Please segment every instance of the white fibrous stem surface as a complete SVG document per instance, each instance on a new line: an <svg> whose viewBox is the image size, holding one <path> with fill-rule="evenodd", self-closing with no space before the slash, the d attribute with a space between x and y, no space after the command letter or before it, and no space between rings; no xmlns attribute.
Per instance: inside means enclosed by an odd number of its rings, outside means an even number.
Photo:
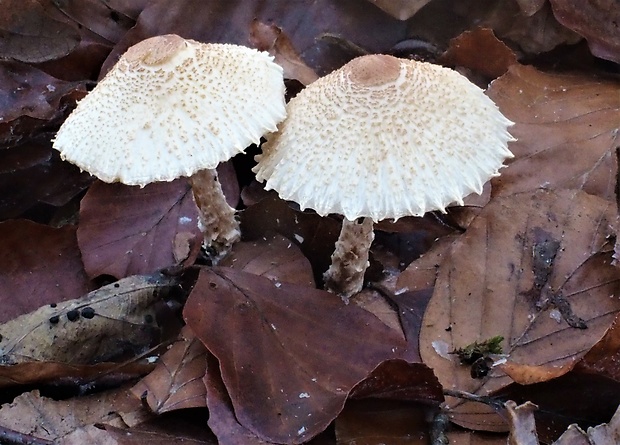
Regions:
<svg viewBox="0 0 620 445"><path fill-rule="evenodd" d="M360 291L363 285L364 274L369 264L368 260L370 247L374 238L372 218L362 218L361 223L353 222L344 217L341 231L331 258L331 265L324 276L326 289L341 296L344 301L348 302L349 298Z"/></svg>
<svg viewBox="0 0 620 445"><path fill-rule="evenodd" d="M215 169L206 169L199 171L190 177L194 198L199 210L201 227L204 237L203 245L212 258L214 264L229 252L233 244L239 240L241 235L238 221L235 217L235 209L228 204L224 195Z"/></svg>

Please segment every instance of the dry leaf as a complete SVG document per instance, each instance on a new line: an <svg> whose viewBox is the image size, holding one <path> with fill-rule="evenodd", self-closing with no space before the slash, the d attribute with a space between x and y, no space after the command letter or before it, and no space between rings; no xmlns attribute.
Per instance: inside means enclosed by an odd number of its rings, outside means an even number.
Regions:
<svg viewBox="0 0 620 445"><path fill-rule="evenodd" d="M267 51L275 58L275 62L284 69L284 79L294 79L306 86L318 79L319 76L309 67L305 63L298 54L288 36L278 27L274 25L267 25L254 19L250 29L250 43L258 49L262 51Z"/></svg>
<svg viewBox="0 0 620 445"><path fill-rule="evenodd" d="M160 275L130 277L98 289L81 298L47 305L33 312L16 318L0 325L0 363L5 364L13 364L31 361L51 361L72 364L86 364L109 360L128 352L138 353L149 347L159 336L159 328L155 318L155 305L175 283L173 279Z"/></svg>
<svg viewBox="0 0 620 445"><path fill-rule="evenodd" d="M229 393L239 423L263 440L286 443L300 443L320 433L339 413L351 389L362 380L381 362L389 358L397 358L405 346L400 333L389 328L376 318L355 305L345 305L332 294L303 286L273 282L269 279L226 268L203 269L185 307L184 316L187 323L219 361L223 380Z"/></svg>
<svg viewBox="0 0 620 445"><path fill-rule="evenodd" d="M620 35L618 27L620 20L620 9L616 1L610 0L605 1L585 2L570 0L550 0L554 15L560 23L585 37L593 54L598 57L620 63Z"/></svg>
<svg viewBox="0 0 620 445"><path fill-rule="evenodd" d="M558 440L554 441L552 445L612 445L620 443L620 407L616 412L609 423L599 425L595 427L588 428L587 433L585 432L575 424L571 425L567 430Z"/></svg>
<svg viewBox="0 0 620 445"><path fill-rule="evenodd" d="M534 412L539 408L530 402L526 402L518 406L515 402L510 400L505 403L510 423L510 435L508 441L508 445L539 445L538 438L536 432L536 425L534 417Z"/></svg>
<svg viewBox="0 0 620 445"><path fill-rule="evenodd" d="M89 276L93 278L104 274L119 278L137 274L147 274L177 264L175 244L178 240L177 235L189 233L188 252L193 252L192 246L201 242L202 236L198 227L198 213L188 181L184 178L172 182L154 183L143 188L131 187L121 184L106 184L99 181L93 184L81 202L80 213L80 221L77 232L78 240L85 268Z"/></svg>
<svg viewBox="0 0 620 445"><path fill-rule="evenodd" d="M207 367L207 351L203 344L194 335L189 328L185 327L180 335L180 337L160 359L155 369L132 388L131 392L139 399L143 399L153 412L159 414L169 411L187 408L206 407L206 389L203 380Z"/></svg>
<svg viewBox="0 0 620 445"><path fill-rule="evenodd" d="M620 96L617 83L589 76L549 73L541 72L530 66L513 65L506 75L493 82L487 92L507 117L517 124L509 131L518 139L509 146L515 157L493 182L493 196L510 194L542 187L550 189L568 188L581 189L589 193L611 200L615 199L616 169L615 150L618 143L617 136L620 126Z"/></svg>
<svg viewBox="0 0 620 445"><path fill-rule="evenodd" d="M299 247L293 242L281 235L270 233L261 238L254 241L237 242L230 253L220 262L219 266L232 268L268 278L275 282L284 282L315 287L311 265L302 253Z"/></svg>
<svg viewBox="0 0 620 445"><path fill-rule="evenodd" d="M66 226L58 229L25 220L11 220L0 223L0 284L2 291L0 298L3 308L0 315L0 322L5 322L20 315L28 313L46 304L57 303L80 296L92 289L81 263L76 237L76 227Z"/></svg>
<svg viewBox="0 0 620 445"><path fill-rule="evenodd" d="M396 18L403 21L408 19L415 15L418 11L424 7L431 0L368 0L387 13Z"/></svg>
<svg viewBox="0 0 620 445"><path fill-rule="evenodd" d="M620 280L616 269L611 264L612 246L608 237L614 234L615 212L611 203L579 191L563 191L553 192L540 190L494 200L484 208L462 237L453 244L449 258L442 263L433 296L425 313L420 338L420 351L423 361L433 369L444 387L482 395L487 395L507 386L514 380L527 384L568 372L605 334L620 310L620 301L613 296L620 294ZM485 370L489 374L472 377L472 367L460 364L454 351L497 336L504 337L501 345L506 356L506 368L495 367ZM448 398L446 403L455 422L476 429L505 430L504 421L487 406Z"/></svg>

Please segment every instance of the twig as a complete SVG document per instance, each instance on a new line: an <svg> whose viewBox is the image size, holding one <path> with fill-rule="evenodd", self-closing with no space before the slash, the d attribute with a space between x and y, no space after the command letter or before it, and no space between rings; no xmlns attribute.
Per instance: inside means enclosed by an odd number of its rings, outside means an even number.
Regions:
<svg viewBox="0 0 620 445"><path fill-rule="evenodd" d="M495 398L487 396L482 396L458 390L444 389L443 391L444 395L462 399L475 402L482 403L490 406L496 409L501 409L505 408L505 403Z"/></svg>
<svg viewBox="0 0 620 445"><path fill-rule="evenodd" d="M25 434L0 426L0 443L10 445L53 445L53 442L45 439L35 437L31 435Z"/></svg>

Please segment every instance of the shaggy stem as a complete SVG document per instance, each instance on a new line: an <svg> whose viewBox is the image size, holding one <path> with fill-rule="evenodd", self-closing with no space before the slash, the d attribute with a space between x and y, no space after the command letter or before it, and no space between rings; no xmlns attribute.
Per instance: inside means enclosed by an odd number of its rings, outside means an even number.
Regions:
<svg viewBox="0 0 620 445"><path fill-rule="evenodd" d="M364 274L368 266L369 249L374 238L372 218L362 218L360 223L350 221L344 218L342 228L331 258L332 262L330 267L324 275L325 286L328 291L338 294L347 304L350 297L360 291L363 285Z"/></svg>
<svg viewBox="0 0 620 445"><path fill-rule="evenodd" d="M240 231L239 224L235 217L235 209L229 206L224 195L215 169L204 169L191 176L190 180L195 201L199 210L201 227L204 237L203 244L215 264L229 252L233 244L240 239Z"/></svg>

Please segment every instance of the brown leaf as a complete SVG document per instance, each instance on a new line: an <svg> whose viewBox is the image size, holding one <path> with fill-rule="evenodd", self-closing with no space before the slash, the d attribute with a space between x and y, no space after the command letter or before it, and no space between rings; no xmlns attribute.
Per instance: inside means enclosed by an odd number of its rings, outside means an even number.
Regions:
<svg viewBox="0 0 620 445"><path fill-rule="evenodd" d="M374 4L385 12L398 19L403 21L408 19L415 15L418 11L424 7L431 0L368 0Z"/></svg>
<svg viewBox="0 0 620 445"><path fill-rule="evenodd" d="M582 430L575 424L571 425L563 435L551 445L599 445L616 444L620 443L620 406L608 424L602 424L595 427L588 428L587 433Z"/></svg>
<svg viewBox="0 0 620 445"><path fill-rule="evenodd" d="M579 363L576 368L590 373L602 375L620 382L620 319L617 318L614 322L601 341L596 344L584 357Z"/></svg>
<svg viewBox="0 0 620 445"><path fill-rule="evenodd" d="M617 27L620 22L620 9L615 1L582 2L571 0L550 0L554 15L560 23L585 37L593 54L598 57L620 63L620 34Z"/></svg>
<svg viewBox="0 0 620 445"><path fill-rule="evenodd" d="M176 264L175 243L177 235L189 233L189 245L203 241L198 226L198 213L188 181L184 179L166 183L155 183L142 188L116 184L94 183L81 201L80 222L77 233L80 248L85 268L90 278L105 274L120 278L137 274L147 274Z"/></svg>
<svg viewBox="0 0 620 445"><path fill-rule="evenodd" d="M24 220L11 220L0 223L0 245L3 253L0 257L0 281L2 309L0 322L5 322L47 304L56 303L78 297L87 292L91 287L82 266L76 240L75 227L67 226L58 229Z"/></svg>
<svg viewBox="0 0 620 445"><path fill-rule="evenodd" d="M514 401L510 400L505 403L509 419L510 427L510 435L508 441L508 445L539 445L538 438L536 432L536 426L534 416L534 412L539 408L531 402L526 402L518 406Z"/></svg>
<svg viewBox="0 0 620 445"><path fill-rule="evenodd" d="M284 69L284 79L294 79L306 86L318 79L319 76L309 67L303 61L296 51L292 43L286 34L278 27L274 25L270 26L254 19L250 29L250 43L259 50L268 52L274 57L274 61Z"/></svg>
<svg viewBox="0 0 620 445"><path fill-rule="evenodd" d="M340 232L340 223L334 219L321 217L314 213L310 213L295 211L284 201L276 197L271 197L262 200L244 210L240 217L241 229L245 239L252 240L261 238L272 232L279 233L299 245L302 252L308 259L313 267L316 282L322 282L322 276L331 263L331 255L334 250L335 243Z"/></svg>
<svg viewBox="0 0 620 445"><path fill-rule="evenodd" d="M515 53L506 45L496 38L492 30L487 28L474 28L476 29L466 31L450 41L450 45L448 49L441 57L441 64L456 65L471 69L489 78L496 78L504 74L512 64L516 63L517 59ZM479 56L484 53L484 57Z"/></svg>
<svg viewBox="0 0 620 445"><path fill-rule="evenodd" d="M544 73L527 66L513 65L506 75L492 83L487 93L498 105L504 114L517 124L509 130L518 140L509 146L515 157L500 176L492 181L494 196L510 194L542 187L551 189L568 188L581 189L587 192L610 200L615 199L616 163L614 158L620 119L620 97L617 83L590 76Z"/></svg>
<svg viewBox="0 0 620 445"><path fill-rule="evenodd" d="M230 267L256 275L268 278L275 282L283 282L315 287L311 265L296 244L281 235L271 233L255 241L249 241L236 243L231 252L218 265L224 267Z"/></svg>
<svg viewBox="0 0 620 445"><path fill-rule="evenodd" d="M218 361L212 354L208 353L208 368L205 377L205 385L207 388L207 403L209 410L209 415L208 424L218 439L219 445L268 445L273 444L259 438L247 428L240 424L235 415L233 405L229 396L221 375Z"/></svg>
<svg viewBox="0 0 620 445"><path fill-rule="evenodd" d="M219 361L223 380L230 394L236 417L241 424L263 440L287 443L300 443L324 430L340 411L352 387L361 381L383 360L398 357L405 345L402 337L373 316L354 305L344 305L340 299L324 291L286 283L277 284L268 279L226 268L203 269L185 307L184 316L187 323Z"/></svg>
<svg viewBox="0 0 620 445"><path fill-rule="evenodd" d="M68 54L79 44L80 35L76 27L66 21L60 21L53 18L48 14L43 4L49 2L42 2L34 0L3 0L0 12L0 27L3 37L0 41L0 58L32 63L38 63L63 57Z"/></svg>
<svg viewBox="0 0 620 445"><path fill-rule="evenodd" d="M379 444L402 445L425 445L429 443L428 425L426 419L429 408L424 406L374 400L364 401L348 402L342 413L335 422L337 444L342 445L374 445Z"/></svg>
<svg viewBox="0 0 620 445"><path fill-rule="evenodd" d="M33 361L51 361L75 364L89 364L109 360L129 352L139 353L151 346L159 336L159 328L155 320L155 305L175 283L173 279L159 275L130 277L94 291L81 298L46 305L33 312L13 319L0 326L0 356L2 364L12 364Z"/></svg>
<svg viewBox="0 0 620 445"><path fill-rule="evenodd" d="M207 351L202 343L194 335L189 328L185 326L180 337L160 359L155 369L130 390L139 399L145 400L149 407L154 413L159 414L169 411L187 408L206 407L206 389L203 380L207 367Z"/></svg>
<svg viewBox="0 0 620 445"><path fill-rule="evenodd" d="M46 204L57 207L64 205L88 186L92 182L92 178L86 173L82 173L76 166L60 160L59 154L51 148L49 140L43 143L33 141L20 145L0 150L0 197L0 220L20 217L23 213Z"/></svg>
<svg viewBox="0 0 620 445"><path fill-rule="evenodd" d="M21 394L10 404L4 404L0 410L0 425L42 439L55 440L67 435L75 429L84 425L94 423L106 423L117 426L126 426L120 412L129 410L140 413L143 421L149 417L148 413L141 411L139 404L128 393L126 387L100 394L96 394L58 401L40 396L38 391Z"/></svg>
<svg viewBox="0 0 620 445"><path fill-rule="evenodd" d="M498 336L505 338L501 344L507 363L517 368L522 365L560 368L562 373L568 372L603 336L620 310L618 300L608 297L620 292L617 270L611 264L611 246L608 238L614 231L615 213L610 203L579 191L563 191L553 192L540 190L494 200L484 208L462 237L453 244L449 258L442 263L433 296L424 316L420 338L420 351L423 361L434 370L443 386L481 395L487 395L510 384L514 379L526 384L541 380L541 375L522 372L511 372L512 379L497 367L490 369L486 377L472 379L470 366L461 365L457 357L449 352ZM485 406L449 399L447 403L456 422L477 429L501 430L505 427L502 420Z"/></svg>
<svg viewBox="0 0 620 445"><path fill-rule="evenodd" d="M57 79L34 67L18 62L0 61L0 84L4 85L0 93L0 145L5 146L13 146L27 137L38 134L44 130L54 129L66 116L77 100L81 99L86 93L85 82L69 82Z"/></svg>

